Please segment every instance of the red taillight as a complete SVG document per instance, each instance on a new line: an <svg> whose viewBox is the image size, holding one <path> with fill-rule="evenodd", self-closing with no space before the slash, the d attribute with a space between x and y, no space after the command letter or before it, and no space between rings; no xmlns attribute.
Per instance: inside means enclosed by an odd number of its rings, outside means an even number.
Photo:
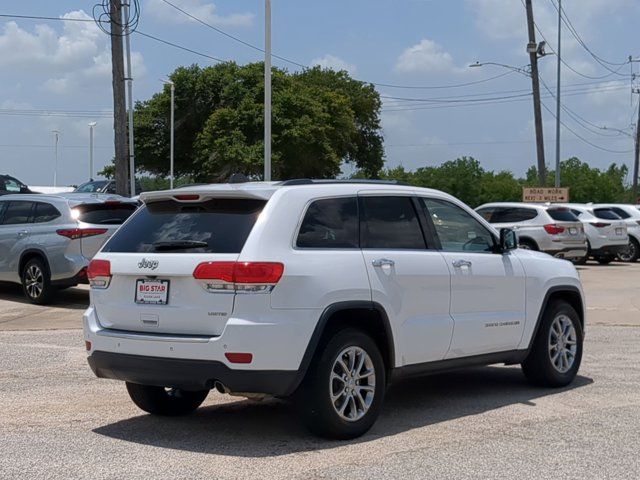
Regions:
<svg viewBox="0 0 640 480"><path fill-rule="evenodd" d="M56 234L72 239L77 239L89 237L103 234L108 232L108 229L100 228L75 228L71 229L58 229Z"/></svg>
<svg viewBox="0 0 640 480"><path fill-rule="evenodd" d="M206 262L198 265L194 271L193 275L196 279L205 281L205 288L209 291L229 290L230 289L259 292L269 291L278 282L282 276L284 271L284 264L276 262Z"/></svg>
<svg viewBox="0 0 640 480"><path fill-rule="evenodd" d="M182 194L178 195L174 195L174 199L181 201L197 201L200 199L200 195L194 194Z"/></svg>
<svg viewBox="0 0 640 480"><path fill-rule="evenodd" d="M247 364L252 362L252 353L233 353L227 352L229 353L225 353L225 356L229 362L234 363L243 364Z"/></svg>
<svg viewBox="0 0 640 480"><path fill-rule="evenodd" d="M546 232L552 235L554 235L562 233L566 230L565 229L564 227L553 224L548 224L543 226Z"/></svg>
<svg viewBox="0 0 640 480"><path fill-rule="evenodd" d="M87 271L87 277L92 288L104 289L108 287L111 279L111 271L110 262L106 260L93 259L89 264Z"/></svg>
<svg viewBox="0 0 640 480"><path fill-rule="evenodd" d="M591 225L597 228L603 228L607 227L611 225L610 223L602 222L591 222Z"/></svg>

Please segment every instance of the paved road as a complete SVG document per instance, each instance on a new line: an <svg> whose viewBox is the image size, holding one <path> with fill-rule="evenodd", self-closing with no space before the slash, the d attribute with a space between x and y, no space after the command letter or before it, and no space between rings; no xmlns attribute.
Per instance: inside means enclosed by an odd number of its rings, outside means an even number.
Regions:
<svg viewBox="0 0 640 480"><path fill-rule="evenodd" d="M640 479L640 326L637 296L640 265L620 265L590 266L580 270L589 300L589 318L583 367L575 384L561 391L532 388L525 381L517 367L482 367L413 381L391 388L382 416L370 433L352 442L326 442L310 436L299 423L290 405L279 401L253 402L212 393L198 413L185 418L159 419L144 414L131 404L122 383L95 379L87 367L79 328L82 309L87 300L86 289L71 289L61 293L57 304L44 308L25 304L16 288L0 288L0 366L0 479L48 478L125 478L129 479L182 478L234 479L239 478L361 479L376 478L490 478Z"/></svg>

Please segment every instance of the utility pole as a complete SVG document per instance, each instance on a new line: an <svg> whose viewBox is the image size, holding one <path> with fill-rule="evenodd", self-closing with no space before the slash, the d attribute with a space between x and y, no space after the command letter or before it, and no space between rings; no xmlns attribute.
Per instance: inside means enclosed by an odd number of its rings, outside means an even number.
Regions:
<svg viewBox="0 0 640 480"><path fill-rule="evenodd" d="M59 133L61 133L57 130L53 130L52 132L54 135L54 154L55 158L54 162L54 171L53 186L57 188L57 184L58 162L58 151Z"/></svg>
<svg viewBox="0 0 640 480"><path fill-rule="evenodd" d="M95 121L88 124L89 128L89 148L90 152L89 161L89 181L93 181L93 176L94 164L93 159L94 141L93 143L94 137L94 127L98 124Z"/></svg>
<svg viewBox="0 0 640 480"><path fill-rule="evenodd" d="M264 74L265 93L264 94L264 181L271 181L271 92L271 9L271 0L265 0L265 51Z"/></svg>
<svg viewBox="0 0 640 480"><path fill-rule="evenodd" d="M538 66L538 49L535 37L535 27L533 13L532 0L526 0L526 7L528 30L528 38L527 51L530 56L532 85L534 108L534 117L536 137L537 161L538 178L540 186L545 186L546 182L546 171L544 147L542 118Z"/></svg>
<svg viewBox="0 0 640 480"><path fill-rule="evenodd" d="M130 183L129 192L130 196L135 196L135 167L133 117L133 98L132 83L133 81L131 63L130 34L130 4L131 0L124 0L123 4L124 8L124 22L127 70L127 77L126 77L128 93L128 135L129 157L129 177Z"/></svg>
<svg viewBox="0 0 640 480"><path fill-rule="evenodd" d="M124 78L124 65L122 35L123 37L122 27L123 23L122 16L121 0L110 0L110 29L112 68L112 85L114 104L114 136L116 193L120 195L126 195L128 190L127 181L127 150L126 127L125 89Z"/></svg>
<svg viewBox="0 0 640 480"><path fill-rule="evenodd" d="M635 150L634 155L633 182L632 181L633 202L636 203L638 202L638 181L640 158L640 103L639 101L638 110L638 116L636 124ZM632 93L640 94L640 89L634 89Z"/></svg>
<svg viewBox="0 0 640 480"><path fill-rule="evenodd" d="M557 52L557 80L556 103L556 144L555 179L555 187L558 188L561 186L560 159L561 123L561 100L560 102L561 94L561 41L562 19L562 0L558 0L558 29Z"/></svg>
<svg viewBox="0 0 640 480"><path fill-rule="evenodd" d="M171 100L170 115L170 169L169 173L170 189L173 189L174 185L174 126L175 94L175 83L170 80L160 80L165 84L170 85L170 96Z"/></svg>

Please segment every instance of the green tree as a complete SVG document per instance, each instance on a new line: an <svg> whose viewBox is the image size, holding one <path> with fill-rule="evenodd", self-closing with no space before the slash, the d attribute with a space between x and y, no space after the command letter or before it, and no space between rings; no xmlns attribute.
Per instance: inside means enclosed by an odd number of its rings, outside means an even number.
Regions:
<svg viewBox="0 0 640 480"><path fill-rule="evenodd" d="M371 176L377 176L383 164L383 153L379 114L381 104L379 96L372 85L351 79L346 72L335 72L317 67L301 73L290 74L280 69L273 70L272 159L273 178L280 179L300 177L331 178L340 174L340 165L344 162L354 164ZM257 63L240 66L231 61L211 67L202 68L196 65L176 69L170 76L175 85L176 110L175 141L175 171L177 176L190 176L195 182L223 180L238 171L252 178L261 178L263 170L263 64ZM168 169L169 147L168 143L170 100L169 90L166 86L163 91L136 105L136 158L139 169L157 175L167 175Z"/></svg>

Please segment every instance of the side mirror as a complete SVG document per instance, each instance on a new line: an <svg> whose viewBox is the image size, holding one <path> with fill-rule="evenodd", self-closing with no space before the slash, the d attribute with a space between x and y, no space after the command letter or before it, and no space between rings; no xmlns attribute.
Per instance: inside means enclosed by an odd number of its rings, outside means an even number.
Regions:
<svg viewBox="0 0 640 480"><path fill-rule="evenodd" d="M510 228L501 228L500 231L500 248L502 252L513 250L518 248L518 242L517 235L515 230Z"/></svg>

